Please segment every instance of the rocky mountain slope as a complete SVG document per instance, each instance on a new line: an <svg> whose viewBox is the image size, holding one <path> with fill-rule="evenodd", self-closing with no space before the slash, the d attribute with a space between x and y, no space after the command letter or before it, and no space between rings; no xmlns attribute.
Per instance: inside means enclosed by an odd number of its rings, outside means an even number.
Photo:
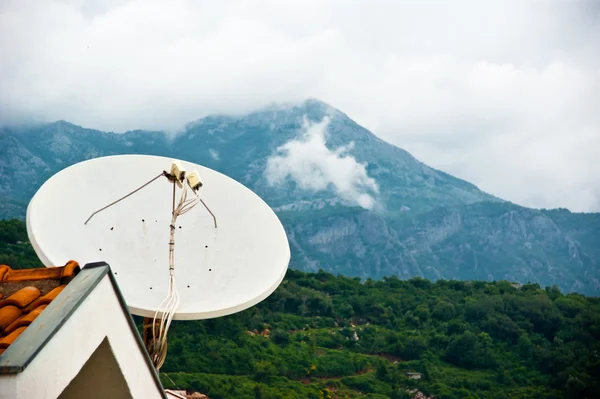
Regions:
<svg viewBox="0 0 600 399"><path fill-rule="evenodd" d="M564 290L596 295L600 294L600 214L574 214L565 210L534 210L503 201L479 190L474 185L427 166L405 151L381 140L341 112L322 102L311 100L296 106L274 107L243 116L210 116L189 124L182 133L173 138L160 132L134 131L117 134L82 128L63 121L26 128L4 128L0 133L0 217L24 217L27 202L45 180L60 169L82 160L110 154L141 153L171 156L202 164L227 174L256 191L276 210L285 225L292 249L292 267L304 270L325 270L354 276L378 278L385 276L498 280L503 279L560 286Z"/></svg>

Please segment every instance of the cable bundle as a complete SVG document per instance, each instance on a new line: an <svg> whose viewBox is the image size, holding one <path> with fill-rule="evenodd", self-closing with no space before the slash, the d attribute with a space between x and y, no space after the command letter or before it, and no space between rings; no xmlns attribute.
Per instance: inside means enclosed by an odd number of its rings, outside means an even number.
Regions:
<svg viewBox="0 0 600 399"><path fill-rule="evenodd" d="M184 183L182 188L182 192L178 206L173 208L170 229L169 254L169 292L166 298L162 301L154 315L152 327L153 335L153 341L149 350L151 359L157 370L162 366L165 360L167 352L167 334L176 311L179 305L179 295L176 286L174 272L175 264L174 260L175 238L175 227L177 218L191 210L196 205L200 202L200 196L196 194L194 198L187 200L187 192L188 186ZM173 204L175 204L175 196L176 182L173 182ZM157 318L159 318L158 331L157 330Z"/></svg>

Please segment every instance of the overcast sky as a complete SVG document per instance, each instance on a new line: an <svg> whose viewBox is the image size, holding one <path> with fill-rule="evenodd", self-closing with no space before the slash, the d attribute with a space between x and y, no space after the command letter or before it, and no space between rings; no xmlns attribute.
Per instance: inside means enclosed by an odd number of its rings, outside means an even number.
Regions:
<svg viewBox="0 0 600 399"><path fill-rule="evenodd" d="M574 211L600 211L600 0L406 1L312 1L156 1L96 0L92 1L0 0L0 123L11 123L30 120L47 121L62 119L88 127L119 132L138 128L176 130L186 123L211 113L242 113L279 101L291 102L313 97L326 101L389 142L406 149L427 164L460 177L499 197L531 207L566 207Z"/></svg>

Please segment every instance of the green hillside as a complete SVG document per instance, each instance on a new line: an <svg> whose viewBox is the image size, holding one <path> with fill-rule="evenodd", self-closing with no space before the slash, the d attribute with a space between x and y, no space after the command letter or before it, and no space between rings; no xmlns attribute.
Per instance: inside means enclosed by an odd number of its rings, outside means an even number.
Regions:
<svg viewBox="0 0 600 399"><path fill-rule="evenodd" d="M518 285L507 282L459 281L387 278L377 281L333 275L325 272L307 273L289 270L281 286L264 302L239 314L212 320L174 323L169 336L169 350L167 361L161 370L161 378L165 387L193 389L213 398L410 398L415 389L425 394L443 398L600 398L600 299L576 294L563 295L556 287L542 289L536 284ZM36 257L27 241L24 222L0 220L0 262L16 267L38 266ZM420 380L408 379L407 372L419 372Z"/></svg>

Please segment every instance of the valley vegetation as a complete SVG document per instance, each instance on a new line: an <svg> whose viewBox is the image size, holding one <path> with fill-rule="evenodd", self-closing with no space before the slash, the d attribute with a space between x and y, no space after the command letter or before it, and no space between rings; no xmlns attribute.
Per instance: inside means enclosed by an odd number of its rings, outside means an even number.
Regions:
<svg viewBox="0 0 600 399"><path fill-rule="evenodd" d="M333 275L325 272L305 273L290 269L280 287L262 303L238 314L210 320L173 323L169 336L169 352L160 374L164 387L199 391L213 398L410 398L417 391L438 398L600 398L600 298L573 293L564 294L556 287L543 288L536 284L520 285L505 281L494 282L441 280L433 282L420 278L405 280L392 277L377 281ZM24 222L17 220L0 221L0 263L16 267L41 267L28 241ZM421 379L409 379L408 372L418 372Z"/></svg>

